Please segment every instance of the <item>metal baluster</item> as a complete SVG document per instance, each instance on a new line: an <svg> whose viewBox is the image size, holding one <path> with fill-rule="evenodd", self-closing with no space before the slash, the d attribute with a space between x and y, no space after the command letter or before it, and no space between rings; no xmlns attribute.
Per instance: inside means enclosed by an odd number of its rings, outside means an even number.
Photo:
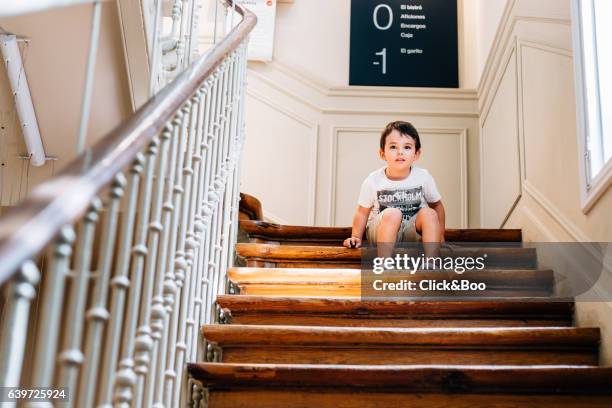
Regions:
<svg viewBox="0 0 612 408"><path fill-rule="evenodd" d="M219 155L217 161L215 181L216 201L216 208L214 213L215 231L214 243L215 243L214 259L215 273L213 284L213 295L215 296L219 293L219 289L221 277L220 258L222 248L221 244L223 228L222 227L223 215L222 211L224 187L223 182L224 162L224 158L226 151L225 134L226 130L225 121L225 117L228 99L227 89L228 75L228 70L224 71L223 87L224 91L221 118L223 121L219 130Z"/></svg>
<svg viewBox="0 0 612 408"><path fill-rule="evenodd" d="M176 291L173 304L174 306L170 318L169 336L167 342L167 356L165 364L164 401L164 405L168 407L172 406L173 395L172 394L174 381L176 380L176 373L174 370L174 357L176 353L176 338L178 329L179 309L184 284L186 264L183 254L176 252L180 213L182 195L184 190L182 185L184 153L189 121L188 115L189 111L189 107L185 106L175 115L180 121L180 126L175 127L175 136L179 141L179 146L176 155L176 173L175 182L172 192L172 204L173 210L170 231L170 241L168 246L168 250L170 254L168 258L167 270L172 270L175 278Z"/></svg>
<svg viewBox="0 0 612 408"><path fill-rule="evenodd" d="M162 214L158 217L163 234L162 240L155 252L159 251L159 256L155 266L155 282L153 302L153 306L151 309L151 325L154 344L152 356L151 368L149 371L150 375L147 379L147 387L145 397L145 405L150 407L153 403L152 401L156 389L162 390L165 368L165 356L166 344L163 343L167 310L164 304L164 299L163 295L165 274L164 269L168 253L168 231L170 227L170 209L164 203L161 209ZM169 203L172 196L172 189L174 185L174 179L175 169L171 168L165 184L165 192ZM170 165L173 166L176 158L176 140L172 139L172 150L170 153ZM162 135L162 139L170 141L172 133L172 127L168 126ZM173 294L176 292L176 286L173 281L171 284L171 290ZM160 191L160 206L163 198L161 195L164 191ZM162 358L159 356L162 349L164 352ZM160 176L165 177L165 170Z"/></svg>
<svg viewBox="0 0 612 408"><path fill-rule="evenodd" d="M182 0L175 0L172 7L171 16L172 22L170 35L164 40L166 40L163 45L163 51L168 52L176 46L176 42L175 38L179 35L179 24L182 11Z"/></svg>
<svg viewBox="0 0 612 408"><path fill-rule="evenodd" d="M68 305L66 309L66 335L64 341L63 352L59 355L60 367L60 386L65 387L74 394L67 404L70 407L74 406L77 380L79 373L79 367L83 362L84 357L81 348L90 274L90 267L93 249L93 243L96 224L98 220L98 214L101 208L101 201L97 198L92 201L91 205L81 223L77 237L75 271L71 284Z"/></svg>
<svg viewBox="0 0 612 408"><path fill-rule="evenodd" d="M155 136L147 149L144 170L144 182L141 189L138 202L136 235L131 258L131 280L132 284L130 290L122 346L122 358L119 364L119 370L116 375L118 383L115 392L114 402L117 406L126 407L132 404L132 391L138 379L135 372L135 354L139 354L151 347L151 342L147 342L147 339L141 337L134 341L135 332L138 319L139 305L141 301L142 277L145 259L148 253L146 243L148 227L153 176L155 158L157 154L159 140Z"/></svg>
<svg viewBox="0 0 612 408"><path fill-rule="evenodd" d="M232 262L235 257L235 246L237 239L237 235L239 227L239 214L240 186L241 174L240 169L242 161L241 158L243 145L244 125L243 117L244 105L244 98L246 83L245 79L247 66L246 61L246 42L245 42L238 48L239 58L239 65L240 69L239 76L239 85L237 88L237 103L238 103L236 132L235 136L237 144L236 150L237 160L235 171L235 191L234 198L235 202L234 231L233 235L234 241L231 247L232 252L231 256Z"/></svg>
<svg viewBox="0 0 612 408"><path fill-rule="evenodd" d="M193 174L193 151L196 140L195 128L197 121L197 116L199 103L193 104L188 101L190 109L189 122L188 143L188 147L185 152L185 165L183 169L183 182L184 196L181 206L181 219L177 254L182 254L186 263L183 293L181 300L178 327L178 336L176 345L175 370L177 377L174 387L175 405L179 402L181 382L184 369L182 362L187 348L186 340L186 336L188 321L188 311L191 294L191 286L193 279L191 268L193 261L191 251L188 251L187 244L187 237L189 214L189 209L191 201L191 181Z"/></svg>
<svg viewBox="0 0 612 408"><path fill-rule="evenodd" d="M189 315L190 333L188 333L188 341L190 352L191 353L187 354L189 361L193 361L194 352L197 348L199 343L198 338L199 331L197 324L200 321L196 318L201 307L202 299L198 296L200 292L202 269L200 261L200 255L202 248L201 238L204 227L199 215L204 185L202 185L201 170L204 166L203 157L205 153L202 141L205 136L203 130L205 115L206 102L209 98L208 91L209 83L206 83L200 90L199 118L195 129L197 135L193 158L194 166L194 176L192 179L192 193L189 213L190 219L189 223L190 229L188 233L188 241L192 250L192 257L193 261L192 272L194 281Z"/></svg>
<svg viewBox="0 0 612 408"><path fill-rule="evenodd" d="M213 138L212 132L215 115L214 113L220 105L218 96L221 89L219 85L220 84L218 72L214 76L215 82L215 86L210 93L209 101L205 115L205 128L202 129L202 139L201 143L202 151L206 158L201 168L201 183L200 194L197 201L199 205L197 210L202 226L199 239L201 248L198 255L198 272L192 296L198 298L197 303L202 303L200 292L201 293L202 282L206 273L206 254L208 251L208 246L205 240L205 236L207 236L207 218L205 212L204 201L201 199L207 194L206 192L210 183L210 172L206 170L210 169L210 149L208 148ZM196 339L195 343L200 343L197 339L197 329L192 334L192 343L194 336ZM193 324L199 323L200 319L193 315ZM193 398L193 394L189 391L189 395ZM192 312L196 313L195 306ZM194 354L192 349L190 355ZM192 399L192 403L196 401Z"/></svg>
<svg viewBox="0 0 612 408"><path fill-rule="evenodd" d="M204 399L205 392L204 388L200 382L190 380L191 383L192 381L192 387L191 398L193 402L192 406L196 408L201 407L203 403Z"/></svg>
<svg viewBox="0 0 612 408"><path fill-rule="evenodd" d="M189 38L189 43L187 57L187 66L191 64L193 56L197 51L198 40L199 38L198 33L200 13L202 6L201 2L196 1L192 0L192 20Z"/></svg>
<svg viewBox="0 0 612 408"><path fill-rule="evenodd" d="M129 264L135 226L136 209L141 175L144 169L144 155L138 153L130 169L130 174L126 209L122 219L120 230L119 253L114 276L110 283L113 288L111 296L110 319L104 342L105 347L102 372L107 374L101 378L100 393L98 400L98 407L111 407L114 382L117 377L117 388L124 387L130 388L135 380L133 372L123 371L120 376L116 377L117 362L120 351L121 339L121 332L124 320L125 300L130 285L129 274Z"/></svg>
<svg viewBox="0 0 612 408"><path fill-rule="evenodd" d="M37 266L31 261L26 261L12 279L5 287L5 304L2 319L2 331L0 335L0 387L14 387L19 386L25 350L25 344L24 340L27 336L29 319L30 305L36 294L36 287L40 279L40 273Z"/></svg>
<svg viewBox="0 0 612 408"><path fill-rule="evenodd" d="M224 145L223 134L225 118L225 112L227 101L227 77L226 62L224 62L224 69L222 81L223 85L222 90L222 101L218 116L217 125L215 130L216 136L216 153L214 162L213 179L213 190L214 194L211 201L212 207L212 216L211 221L213 226L211 239L212 243L210 256L212 261L209 264L211 268L212 280L212 300L214 300L217 294L218 269L219 265L218 263L219 241L220 235L219 224L220 212L219 210L222 198L221 194L223 185L220 180L220 176L222 165Z"/></svg>
<svg viewBox="0 0 612 408"><path fill-rule="evenodd" d="M228 263L233 263L235 254L235 245L237 241L240 194L239 196L241 156L243 144L244 128L243 118L244 106L245 83L246 69L246 41L237 49L239 70L238 75L238 84L235 95L237 107L236 111L235 141L235 164L233 170L233 208L231 240L228 256Z"/></svg>
<svg viewBox="0 0 612 408"><path fill-rule="evenodd" d="M184 56L185 52L187 36L187 32L189 24L190 16L189 7L188 9L187 4L188 0L183 0L183 3L181 7L181 14L180 35L177 44L176 53L177 51L177 70L182 71L185 66L185 60Z"/></svg>
<svg viewBox="0 0 612 408"><path fill-rule="evenodd" d="M220 101L219 94L221 90L219 78L219 69L213 77L214 85L210 93L210 102L208 103L205 121L205 126L203 142L206 154L205 164L202 168L203 173L202 183L203 183L200 214L204 229L202 232L203 237L202 240L202 260L200 263L200 267L203 277L201 278L204 282L208 282L208 263L210 248L210 217L212 207L203 199L208 196L212 182L212 165L214 158L214 131L216 124L217 111L220 106ZM209 302L205 300L207 306Z"/></svg>
<svg viewBox="0 0 612 408"><path fill-rule="evenodd" d="M216 196L213 185L214 179L214 171L216 162L218 147L215 130L217 125L217 106L215 106L211 120L211 125L209 131L209 159L207 164L206 177L206 191L203 212L205 220L206 236L205 256L206 260L204 266L207 278L206 299L207 303L214 303L214 297L212 293L212 285L214 278L214 231L213 217L215 204L213 202ZM209 323L214 313L215 312L211 309L206 317L205 323ZM215 105L220 105L220 99L217 94L218 103Z"/></svg>
<svg viewBox="0 0 612 408"><path fill-rule="evenodd" d="M195 210L196 216L196 239L198 243L197 261L195 282L193 320L197 328L201 327L201 316L207 305L202 295L202 291L206 274L205 269L205 239L206 233L204 221L202 214L202 201L206 187L204 183L206 160L208 157L208 150L206 141L208 137L206 130L207 122L202 122L200 129L201 134L200 153L203 161L198 167L198 181L199 187L196 199L197 209ZM199 329L192 332L192 348L189 361L203 361L198 359L198 355L203 355L203 347L204 341L201 341ZM201 405L204 393L202 387L198 382L194 382L192 386L191 401L192 399L192 406L197 407ZM206 95L204 121L208 120L210 102L210 95Z"/></svg>
<svg viewBox="0 0 612 408"><path fill-rule="evenodd" d="M230 237L230 227L231 201L233 190L230 186L232 171L234 163L232 159L233 145L232 141L233 125L235 114L234 110L235 104L235 99L234 95L236 71L234 68L237 56L235 51L231 57L231 62L228 91L229 101L226 112L226 122L225 131L226 146L224 158L224 166L222 172L224 194L222 208L223 213L222 218L222 232L220 245L222 249L219 263L221 267L220 272L220 281L222 284L219 293L225 292L225 286L227 278L227 274L228 262L227 255L229 251Z"/></svg>
<svg viewBox="0 0 612 408"><path fill-rule="evenodd" d="M160 65L163 65L162 58L161 42L162 20L162 0L157 0L155 6L155 12L153 26L153 41L151 49L150 66L149 91L149 96L152 97L155 93L156 89L161 82L159 78L160 74L164 70L160 69Z"/></svg>
<svg viewBox="0 0 612 408"><path fill-rule="evenodd" d="M86 337L84 375L81 379L77 407L88 407L93 406L97 381L98 367L102 343L100 341L104 324L109 318L109 312L106 308L108 289L115 245L120 200L123 195L126 182L124 175L119 174L115 179L110 191L110 201L108 207L107 217L102 231L101 242L102 246L99 257L98 276L95 284L92 307L87 313L86 318L91 321L88 325ZM103 372L102 376L108 373Z"/></svg>
<svg viewBox="0 0 612 408"><path fill-rule="evenodd" d="M205 178L206 160L208 156L208 150L206 141L208 137L206 130L210 112L210 94L206 92L204 103L205 108L203 121L198 130L200 131L200 156L202 160L198 167L198 193L195 199L194 213L195 219L194 227L196 235L197 249L196 284L193 319L196 328L201 328L201 318L202 310L206 308L202 294L202 287L204 283L205 273L205 252L204 248L205 242L205 232L204 218L202 215L202 200L206 191ZM202 361L197 359L198 354L202 354L203 344L199 337L199 330L194 330L192 342L195 346L192 350L190 361ZM208 92L211 83L207 81L204 87Z"/></svg>
<svg viewBox="0 0 612 408"><path fill-rule="evenodd" d="M157 287L155 299L161 300L165 311L161 323L161 335L157 349L157 367L155 375L154 407L163 407L163 391L165 382L167 342L170 318L173 309L174 299L177 291L173 266L171 259L169 245L172 216L174 208L172 201L175 186L177 152L179 141L179 130L181 126L181 122L177 113L167 130L171 140L170 163L169 162L167 181L165 185L165 200L162 210L162 217L163 233L160 248L160 255L157 264L157 272L160 276L163 272L163 280L161 287Z"/></svg>
<svg viewBox="0 0 612 408"><path fill-rule="evenodd" d="M193 349L196 347L197 342L193 341L194 335L197 331L195 325L194 311L197 303L202 301L196 297L199 280L199 276L201 272L199 266L199 235L203 227L200 223L196 221L196 216L198 204L198 197L200 196L201 184L199 180L202 148L202 133L201 129L203 120L206 94L204 95L205 90L202 88L198 91L199 103L197 121L193 130L195 133L195 141L192 159L193 176L191 178L191 195L189 204L187 228L185 245L187 249L186 255L189 265L189 270L191 281L189 286L190 288L187 301L187 309L185 321L186 328L185 333L185 351L183 357L184 361L190 358ZM183 389L182 398L187 400L191 398L191 393L189 392L188 385L191 381L183 381L184 391ZM184 371L183 378L187 378Z"/></svg>
<svg viewBox="0 0 612 408"><path fill-rule="evenodd" d="M200 206L199 211L199 215L203 228L200 239L201 246L199 268L201 272L201 287L198 296L202 299L203 305L198 320L200 328L203 325L212 305L207 296L209 280L208 279L208 264L210 247L209 242L210 231L209 224L209 218L206 213L209 209L206 205L207 203L204 198L207 196L209 188L209 180L212 158L212 143L213 137L211 132L213 120L211 116L213 101L216 97L216 93L210 92L206 104L206 109L203 133L202 146L204 153L204 161L200 169L201 174L200 177L202 187L199 199ZM202 361L205 354L206 347L202 341L197 343L200 347L197 361Z"/></svg>
<svg viewBox="0 0 612 408"><path fill-rule="evenodd" d="M33 371L33 385L41 387L51 387L55 366L60 329L61 329L62 305L64 294L65 283L68 272L73 243L75 239L75 233L71 225L62 228L49 256L50 264L43 277L44 281L40 308L42 315L38 320L38 326L36 337L35 359Z"/></svg>
<svg viewBox="0 0 612 408"><path fill-rule="evenodd" d="M218 199L218 194L214 183L218 165L220 146L219 140L220 118L223 105L222 92L222 85L218 85L217 102L214 113L212 118L213 122L211 130L212 138L212 154L210 164L208 171L208 183L209 189L207 194L206 215L208 222L208 262L206 266L209 283L208 285L207 298L210 302L214 302L215 292L214 294L215 267L214 258L216 243L216 233L215 210ZM208 318L207 323L211 321L214 310L211 310L211 314ZM217 81L222 84L222 78Z"/></svg>
<svg viewBox="0 0 612 408"><path fill-rule="evenodd" d="M92 20L92 24L87 64L85 82L81 107L82 106L77 143L77 154L81 154L85 148L86 138L91 105L91 99L93 92L93 87L99 36L101 21L101 0L97 0L93 5Z"/></svg>
<svg viewBox="0 0 612 408"><path fill-rule="evenodd" d="M138 375L137 390L138 400L145 406L150 407L152 403L152 387L154 383L154 373L156 369L156 349L161 331L160 324L163 320L165 311L161 297L153 299L154 288L161 286L161 280L163 276L157 265L160 236L163 231L161 219L166 172L166 168L170 136L170 130L166 128L161 135L159 162L157 166L156 180L154 188L147 246L148 254L146 261L143 288L143 294L140 302L139 325L137 332L137 344L151 344L151 349L142 348L135 358L135 371ZM151 385L146 388L148 392L144 391L145 381Z"/></svg>
<svg viewBox="0 0 612 408"><path fill-rule="evenodd" d="M232 136L233 144L233 157L232 180L231 187L232 191L231 200L231 216L230 239L227 257L227 261L228 266L232 266L234 261L235 251L235 245L237 240L238 226L239 192L239 181L238 170L240 159L240 142L239 135L240 129L241 89L243 85L241 76L242 72L242 62L241 47L236 52L237 56L236 61L236 85L234 89L234 100L235 106L233 120Z"/></svg>

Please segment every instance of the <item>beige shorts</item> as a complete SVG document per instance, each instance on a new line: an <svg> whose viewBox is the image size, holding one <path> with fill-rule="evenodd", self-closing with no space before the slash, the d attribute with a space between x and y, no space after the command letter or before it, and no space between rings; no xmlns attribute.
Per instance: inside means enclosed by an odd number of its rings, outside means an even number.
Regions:
<svg viewBox="0 0 612 408"><path fill-rule="evenodd" d="M417 233L415 224L416 220L416 215L409 220L403 220L397 233L396 242L415 242L420 241L420 235ZM382 219L383 213L387 210L383 210L368 222L366 229L366 236L369 243L376 243L377 231L379 225Z"/></svg>

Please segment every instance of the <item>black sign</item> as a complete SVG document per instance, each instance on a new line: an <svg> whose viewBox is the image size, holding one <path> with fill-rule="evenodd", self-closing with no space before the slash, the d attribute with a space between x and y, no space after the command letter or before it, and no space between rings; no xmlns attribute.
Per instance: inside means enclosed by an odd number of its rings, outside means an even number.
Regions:
<svg viewBox="0 0 612 408"><path fill-rule="evenodd" d="M458 45L457 22L457 0L352 0L351 11L350 66L349 85L425 87L437 87L458 88Z"/></svg>

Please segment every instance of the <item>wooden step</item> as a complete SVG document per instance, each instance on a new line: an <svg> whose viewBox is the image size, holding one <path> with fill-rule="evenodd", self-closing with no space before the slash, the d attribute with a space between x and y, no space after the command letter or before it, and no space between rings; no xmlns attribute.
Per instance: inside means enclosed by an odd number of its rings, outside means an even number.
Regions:
<svg viewBox="0 0 612 408"><path fill-rule="evenodd" d="M288 408L317 406L325 408L390 407L507 407L609 407L612 403L612 368L581 366L474 366L452 365L387 366L335 365L193 363L188 365L188 370L192 377L210 389L209 406L213 408L238 407L284 407Z"/></svg>
<svg viewBox="0 0 612 408"><path fill-rule="evenodd" d="M281 297L238 295L220 295L217 299L217 303L234 324L343 326L402 327L512 327L535 326L571 326L573 319L574 301L533 301L526 299L519 301L488 300L470 301L381 301L363 301L359 298Z"/></svg>
<svg viewBox="0 0 612 408"><path fill-rule="evenodd" d="M364 274L362 280L362 271L358 269L310 268L247 268L229 268L228 273L229 280L241 294L283 296L375 296L372 286L374 280L380 279L378 275ZM445 271L420 271L414 274L408 272L389 274L385 275L385 282L396 282L405 281L414 282L418 285L422 281L439 281L443 279L467 279L471 282L484 283L487 289L476 294L482 296L550 296L554 283L554 274L552 270L501 270L468 271L461 275ZM422 290L409 293L414 296L439 295L444 292L424 293ZM451 293L447 294L465 296L465 293Z"/></svg>
<svg viewBox="0 0 612 408"><path fill-rule="evenodd" d="M367 365L400 364L443 364L451 360L455 364L500 365L540 365L544 364L597 365L599 360L598 350L600 335L599 328L574 328L560 327L538 328L373 328L253 325L207 325L202 328L203 335L209 342L214 343L222 349L222 362L234 363L311 364L363 364Z"/></svg>
<svg viewBox="0 0 612 408"><path fill-rule="evenodd" d="M240 193L239 210L239 220L259 220L260 223L263 218L263 211L261 203L257 198L248 194L244 193Z"/></svg>
<svg viewBox="0 0 612 408"><path fill-rule="evenodd" d="M229 280L240 294L259 295L304 296L360 296L361 286L361 277L360 270L354 269L320 269L298 268L247 268L229 268L228 273Z"/></svg>
<svg viewBox="0 0 612 408"><path fill-rule="evenodd" d="M611 400L610 396L538 395L478 394L426 393L401 393L390 391L353 390L342 388L332 390L324 389L284 389L276 388L259 390L250 388L234 389L217 389L210 392L208 402L209 408L371 408L392 407L429 408L472 408L477 407L498 408L610 408Z"/></svg>
<svg viewBox="0 0 612 408"><path fill-rule="evenodd" d="M301 245L318 245L341 246L343 241L351 235L351 227L318 227L283 225L263 221L247 220L240 220L240 228L246 232L252 242L275 242L280 244ZM445 239L450 242L522 242L521 230L517 229L446 229L445 234Z"/></svg>
<svg viewBox="0 0 612 408"><path fill-rule="evenodd" d="M287 267L310 268L361 268L362 249L351 249L342 247L320 246L299 246L246 243L238 243L236 247L236 253L247 260L247 267ZM440 257L479 257L486 254L485 268L524 269L535 269L537 263L536 248L525 248L515 247L499 248L495 247L485 248L455 247L451 248L441 248ZM419 257L422 251L415 249L405 249L400 252Z"/></svg>

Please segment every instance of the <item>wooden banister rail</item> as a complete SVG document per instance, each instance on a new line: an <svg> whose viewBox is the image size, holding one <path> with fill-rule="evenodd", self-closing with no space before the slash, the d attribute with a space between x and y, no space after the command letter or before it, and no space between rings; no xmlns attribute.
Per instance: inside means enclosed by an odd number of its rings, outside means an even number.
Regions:
<svg viewBox="0 0 612 408"><path fill-rule="evenodd" d="M221 63L243 42L255 25L257 20L254 14L236 4L234 9L243 16L243 21L209 52L202 56L172 82L146 103L129 119L120 125L92 147L88 149L55 177L35 188L19 206L8 209L0 219L0 285L13 275L24 262L35 257L60 231L63 226L73 222L83 215L97 193L110 183L118 172L128 166L135 157L164 127L186 100L190 98ZM231 7L232 0L225 0Z"/></svg>

